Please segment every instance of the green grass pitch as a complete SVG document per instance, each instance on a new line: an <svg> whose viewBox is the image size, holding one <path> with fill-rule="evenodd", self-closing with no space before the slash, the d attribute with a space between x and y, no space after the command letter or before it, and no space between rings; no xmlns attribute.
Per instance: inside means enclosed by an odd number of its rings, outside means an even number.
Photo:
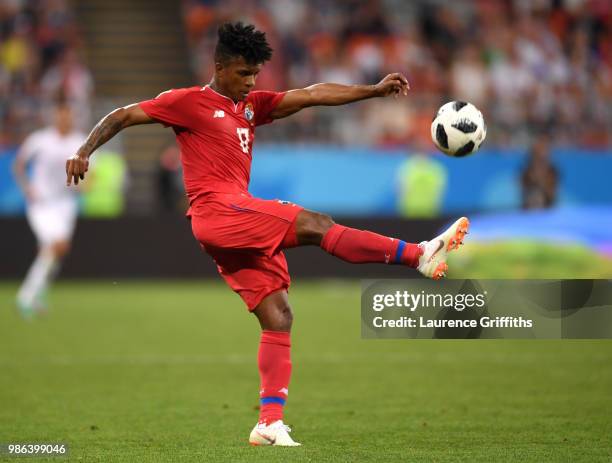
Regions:
<svg viewBox="0 0 612 463"><path fill-rule="evenodd" d="M54 458L49 461L120 462L153 461L259 462L394 461L477 462L608 461L612 460L612 341L460 341L360 340L359 282L296 282L290 294L295 314L293 341L294 372L285 416L302 448L250 448L246 439L257 418L258 382L256 359L259 329L255 318L247 313L238 297L220 282L60 282L50 293L53 310L45 319L24 322L11 307L17 283L0 283L0 442L66 442L70 448L70 458Z"/></svg>

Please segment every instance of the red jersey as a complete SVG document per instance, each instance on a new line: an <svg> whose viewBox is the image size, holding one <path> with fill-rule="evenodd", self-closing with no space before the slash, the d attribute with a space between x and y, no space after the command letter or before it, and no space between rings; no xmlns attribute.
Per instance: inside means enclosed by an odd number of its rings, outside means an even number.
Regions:
<svg viewBox="0 0 612 463"><path fill-rule="evenodd" d="M270 114L283 98L285 92L257 91L250 92L245 100L237 103L213 90L208 86L168 90L155 98L138 103L144 112L152 118L173 128L180 148L185 188L190 204L203 195L210 192L231 193L247 193L250 177L252 150L256 126L272 122Z"/></svg>

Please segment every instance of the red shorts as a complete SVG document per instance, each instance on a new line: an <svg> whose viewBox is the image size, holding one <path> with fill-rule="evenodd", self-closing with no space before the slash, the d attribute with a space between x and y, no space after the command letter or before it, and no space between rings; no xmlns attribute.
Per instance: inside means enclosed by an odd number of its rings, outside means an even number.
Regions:
<svg viewBox="0 0 612 463"><path fill-rule="evenodd" d="M259 199L245 194L230 194L216 193L208 195L190 209L191 222L193 234L208 254L214 259L220 274L231 288L240 295L251 311L269 294L280 289L288 289L290 281L286 259L280 248L284 238L299 213L304 208L284 201Z"/></svg>

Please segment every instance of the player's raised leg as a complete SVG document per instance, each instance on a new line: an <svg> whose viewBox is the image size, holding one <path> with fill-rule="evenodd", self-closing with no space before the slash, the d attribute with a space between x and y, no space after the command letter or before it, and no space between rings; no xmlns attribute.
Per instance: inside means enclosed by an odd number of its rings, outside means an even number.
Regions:
<svg viewBox="0 0 612 463"><path fill-rule="evenodd" d="M289 436L290 428L283 423L283 408L287 399L289 383L291 374L291 359L290 352L291 346L290 333L293 317L288 301L287 291L283 289L272 293L263 299L253 311L260 323L262 330L258 356L258 364L261 382L260 389L260 416L258 422L251 432L249 442L253 445L300 446Z"/></svg>
<svg viewBox="0 0 612 463"><path fill-rule="evenodd" d="M419 270L424 276L437 280L443 278L446 274L447 268L446 259L447 253L459 247L468 231L470 221L464 217L459 219L443 233L432 240L419 243L408 243L400 239L384 236L369 231L350 228L335 223L329 216L303 209L297 217L295 224L296 245L318 245L327 252L343 260L353 263L380 263L405 265Z"/></svg>

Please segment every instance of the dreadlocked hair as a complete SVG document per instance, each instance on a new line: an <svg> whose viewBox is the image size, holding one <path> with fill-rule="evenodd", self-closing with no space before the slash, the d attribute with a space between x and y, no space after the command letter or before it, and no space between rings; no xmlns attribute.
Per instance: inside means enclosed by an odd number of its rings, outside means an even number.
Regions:
<svg viewBox="0 0 612 463"><path fill-rule="evenodd" d="M215 49L215 61L224 63L233 58L243 57L246 63L250 65L262 64L270 59L272 55L272 49L268 43L264 32L256 30L254 26L249 24L246 25L241 22L231 23L228 22L221 25L218 30L218 42Z"/></svg>

